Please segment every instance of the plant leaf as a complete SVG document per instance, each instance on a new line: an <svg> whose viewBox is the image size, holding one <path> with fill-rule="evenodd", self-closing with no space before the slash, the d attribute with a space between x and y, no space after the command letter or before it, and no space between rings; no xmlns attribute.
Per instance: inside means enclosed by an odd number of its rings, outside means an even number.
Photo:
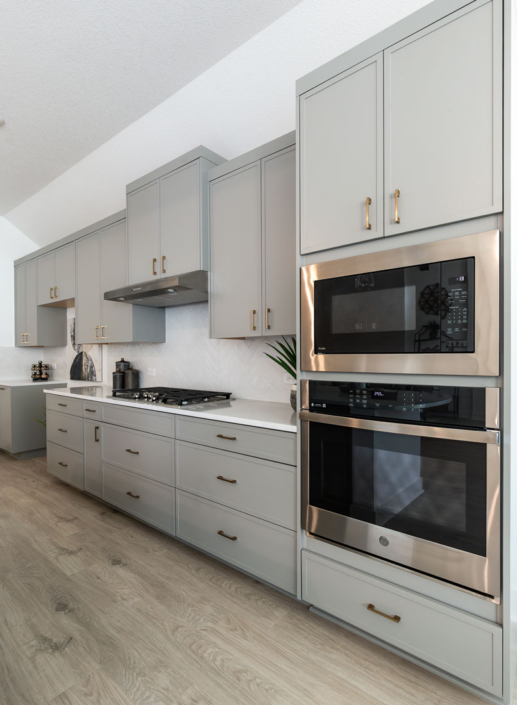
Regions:
<svg viewBox="0 0 517 705"><path fill-rule="evenodd" d="M266 352L265 355L283 368L286 372L296 380L296 374L294 370L286 363L283 360L275 358Z"/></svg>

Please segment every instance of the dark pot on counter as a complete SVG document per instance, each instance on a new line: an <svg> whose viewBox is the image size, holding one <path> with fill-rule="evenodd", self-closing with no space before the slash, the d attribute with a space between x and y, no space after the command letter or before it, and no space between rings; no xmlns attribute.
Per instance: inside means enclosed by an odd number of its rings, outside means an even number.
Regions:
<svg viewBox="0 0 517 705"><path fill-rule="evenodd" d="M125 373L123 372L113 372L113 390L123 390L125 387Z"/></svg>
<svg viewBox="0 0 517 705"><path fill-rule="evenodd" d="M124 385L125 389L139 389L139 370L130 368L125 370L124 375Z"/></svg>
<svg viewBox="0 0 517 705"><path fill-rule="evenodd" d="M118 372L123 372L129 369L130 369L130 362L125 360L124 358L121 358L121 360L115 362L116 370Z"/></svg>

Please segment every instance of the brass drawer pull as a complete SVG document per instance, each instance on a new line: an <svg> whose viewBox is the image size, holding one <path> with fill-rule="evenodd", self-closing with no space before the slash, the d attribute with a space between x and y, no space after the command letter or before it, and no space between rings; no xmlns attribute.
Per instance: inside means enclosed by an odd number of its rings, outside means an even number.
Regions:
<svg viewBox="0 0 517 705"><path fill-rule="evenodd" d="M399 211L398 202L400 197L400 193L399 189L395 189L395 223L400 223Z"/></svg>
<svg viewBox="0 0 517 705"><path fill-rule="evenodd" d="M62 462L58 462L58 466L59 465L63 467L68 467L68 465L67 464Z"/></svg>
<svg viewBox="0 0 517 705"><path fill-rule="evenodd" d="M58 403L58 406L65 407L67 407L67 404L62 403Z"/></svg>
<svg viewBox="0 0 517 705"><path fill-rule="evenodd" d="M58 428L58 431L65 433L67 433L67 430L66 429Z"/></svg>
<svg viewBox="0 0 517 705"><path fill-rule="evenodd" d="M270 308L266 308L266 329L271 329L271 326L269 322L269 314L271 313L271 309Z"/></svg>
<svg viewBox="0 0 517 705"><path fill-rule="evenodd" d="M251 330L253 331L257 330L256 329L254 318L256 313L256 310L252 310L251 313Z"/></svg>
<svg viewBox="0 0 517 705"><path fill-rule="evenodd" d="M166 274L165 263L166 256L162 255L161 260L161 272Z"/></svg>
<svg viewBox="0 0 517 705"><path fill-rule="evenodd" d="M139 455L139 452L138 451L134 451L130 449L126 449L126 453L127 452L131 454Z"/></svg>
<svg viewBox="0 0 517 705"><path fill-rule="evenodd" d="M370 197L366 197L366 228L367 230L371 230L371 225L369 215L369 208L372 202L372 200Z"/></svg>
<svg viewBox="0 0 517 705"><path fill-rule="evenodd" d="M100 326L95 326L95 331L94 335L96 340L98 340L100 339L97 332L100 328Z"/></svg>
<svg viewBox="0 0 517 705"><path fill-rule="evenodd" d="M233 484L237 483L237 480L233 479L228 479L221 475L217 476L218 481L219 480L224 481L228 483Z"/></svg>
<svg viewBox="0 0 517 705"><path fill-rule="evenodd" d="M131 492L127 492L126 494L131 497L135 499L141 498L140 497L140 495L136 495Z"/></svg>
<svg viewBox="0 0 517 705"><path fill-rule="evenodd" d="M54 297L52 293L53 291L53 287L50 287L50 298L53 299L54 299Z"/></svg>
<svg viewBox="0 0 517 705"><path fill-rule="evenodd" d="M397 615L392 616L384 613L380 611L376 610L374 605L370 603L367 607L368 611L370 611L376 614L396 623L398 623L401 621L401 617Z"/></svg>
<svg viewBox="0 0 517 705"><path fill-rule="evenodd" d="M154 258L152 260L152 273L153 275L157 275L157 273L155 268L156 262L157 264L157 260L158 259Z"/></svg>
<svg viewBox="0 0 517 705"><path fill-rule="evenodd" d="M94 409L85 408L85 411L88 412L92 413L96 413L96 411L98 410Z"/></svg>
<svg viewBox="0 0 517 705"><path fill-rule="evenodd" d="M108 337L103 334L106 327L105 325L101 325L101 339L105 339Z"/></svg>
<svg viewBox="0 0 517 705"><path fill-rule="evenodd" d="M94 429L94 440L95 442L99 442L98 432L100 428L99 426L95 426Z"/></svg>
<svg viewBox="0 0 517 705"><path fill-rule="evenodd" d="M59 298L57 291L58 291L58 287L56 287L58 286L54 287L54 298Z"/></svg>
<svg viewBox="0 0 517 705"><path fill-rule="evenodd" d="M220 438L222 439L234 441L238 439L236 437L232 437L226 436L222 434L217 434L216 438Z"/></svg>
<svg viewBox="0 0 517 705"><path fill-rule="evenodd" d="M232 541L236 541L237 540L237 536L233 536L233 537L226 534L224 531L221 530L217 532L218 534L219 535Z"/></svg>
<svg viewBox="0 0 517 705"><path fill-rule="evenodd" d="M28 333L25 334L26 338L25 343L28 344L29 342L27 338L31 335Z"/></svg>

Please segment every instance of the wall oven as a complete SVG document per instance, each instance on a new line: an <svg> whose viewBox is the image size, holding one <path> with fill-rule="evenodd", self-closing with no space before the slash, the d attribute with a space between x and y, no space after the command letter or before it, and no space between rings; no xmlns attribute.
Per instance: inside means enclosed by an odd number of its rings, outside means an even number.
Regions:
<svg viewBox="0 0 517 705"><path fill-rule="evenodd" d="M497 376L499 372L499 231L481 233L395 249L302 267L301 298L301 369L308 371L448 374Z"/></svg>
<svg viewBox="0 0 517 705"><path fill-rule="evenodd" d="M482 388L313 381L303 380L301 421L302 443L302 525L307 534L343 545L455 584L498 600L500 596L500 510L499 389Z"/></svg>

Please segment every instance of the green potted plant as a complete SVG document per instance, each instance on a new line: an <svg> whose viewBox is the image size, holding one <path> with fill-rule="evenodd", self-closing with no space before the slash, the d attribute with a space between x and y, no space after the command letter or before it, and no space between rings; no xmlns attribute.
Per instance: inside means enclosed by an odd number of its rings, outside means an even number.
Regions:
<svg viewBox="0 0 517 705"><path fill-rule="evenodd" d="M274 345L268 342L268 346L272 348L277 355L276 357L266 352L266 356L280 366L292 377L295 382L292 386L290 400L293 410L296 411L297 407L297 388L296 381L297 377L296 368L297 361L296 356L296 340L293 336L290 343L286 338L282 336L283 343L279 341Z"/></svg>

